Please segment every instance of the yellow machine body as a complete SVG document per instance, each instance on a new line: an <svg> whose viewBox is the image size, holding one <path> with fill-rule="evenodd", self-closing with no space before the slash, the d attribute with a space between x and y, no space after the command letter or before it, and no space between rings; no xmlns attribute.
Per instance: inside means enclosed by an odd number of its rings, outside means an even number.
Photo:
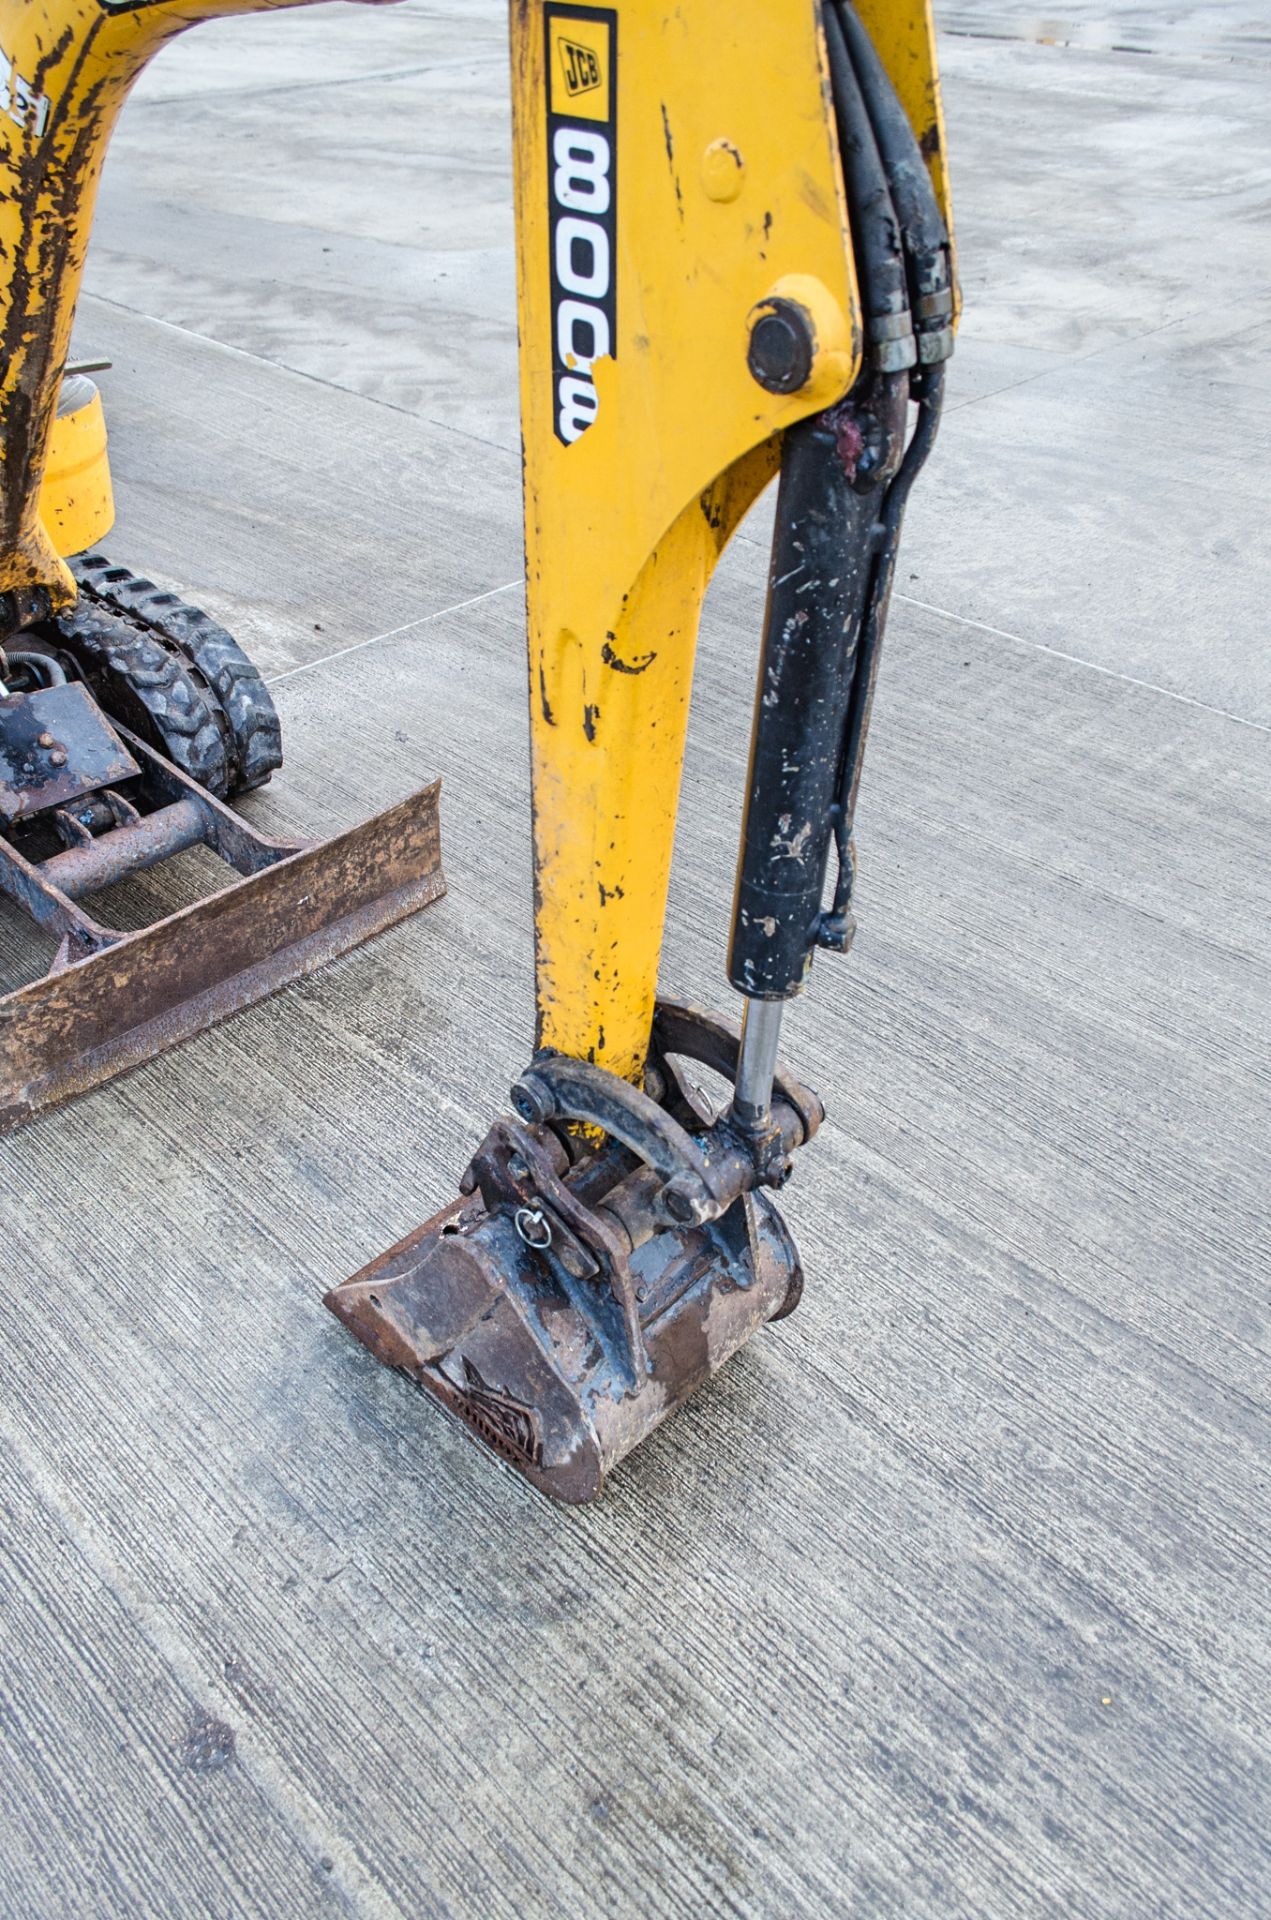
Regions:
<svg viewBox="0 0 1271 1920"><path fill-rule="evenodd" d="M59 553L66 551L60 531L42 518L41 494L104 155L118 114L137 75L162 44L190 26L217 15L259 11L304 0L32 0L26 5L9 0L0 9L0 254L5 269L0 286L0 594L46 592L54 611L73 603L76 587Z"/></svg>
<svg viewBox="0 0 1271 1920"><path fill-rule="evenodd" d="M534 816L539 1043L638 1080L649 1048L700 609L717 558L777 466L783 429L841 399L860 369L861 319L817 1L625 0L609 8L533 0L511 8ZM864 6L943 200L947 198L931 20L925 0ZM796 299L814 319L816 349L811 378L794 394L765 392L746 366L750 325L771 299Z"/></svg>

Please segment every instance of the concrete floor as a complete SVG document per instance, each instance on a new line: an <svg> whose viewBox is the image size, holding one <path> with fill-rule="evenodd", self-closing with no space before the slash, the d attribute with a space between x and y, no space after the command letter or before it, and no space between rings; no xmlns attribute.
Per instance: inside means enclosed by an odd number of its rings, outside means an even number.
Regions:
<svg viewBox="0 0 1271 1920"><path fill-rule="evenodd" d="M789 1056L823 1091L832 1118L787 1196L812 1279L804 1303L620 1471L595 1510L551 1509L325 1316L320 1292L444 1199L531 1039L530 923L505 31L498 0L413 0L389 13L333 7L206 27L159 58L126 114L107 170L77 344L103 355L120 518L109 549L226 617L276 681L289 766L247 810L273 829L336 827L441 772L449 897L358 955L3 1145L0 1912L17 1916L762 1915L1238 1920L1269 1911L1268 1393L1271 674L1266 468L1271 411L1271 43L1257 5L1076 4L1045 24L1006 2L949 6L942 48L967 305L942 443L912 508L862 804L862 937L849 963L825 963L790 1024ZM718 1003L764 557L764 507L730 553L706 612L664 973L667 989ZM38 971L40 955L0 918L3 985ZM190 881L170 872L122 903L155 909Z"/></svg>

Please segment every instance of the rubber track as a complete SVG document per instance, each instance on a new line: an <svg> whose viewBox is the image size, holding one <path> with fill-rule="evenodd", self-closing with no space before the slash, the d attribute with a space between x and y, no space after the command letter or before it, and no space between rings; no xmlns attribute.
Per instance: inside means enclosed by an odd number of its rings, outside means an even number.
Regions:
<svg viewBox="0 0 1271 1920"><path fill-rule="evenodd" d="M123 567L112 565L102 554L90 553L70 562L81 593L177 650L214 696L224 730L228 773L227 795L262 786L282 763L281 729L274 703L258 670L231 635L208 614Z"/></svg>
<svg viewBox="0 0 1271 1920"><path fill-rule="evenodd" d="M45 629L48 639L74 656L103 710L150 739L189 777L218 797L226 797L229 777L225 730L212 697L172 648L86 596Z"/></svg>

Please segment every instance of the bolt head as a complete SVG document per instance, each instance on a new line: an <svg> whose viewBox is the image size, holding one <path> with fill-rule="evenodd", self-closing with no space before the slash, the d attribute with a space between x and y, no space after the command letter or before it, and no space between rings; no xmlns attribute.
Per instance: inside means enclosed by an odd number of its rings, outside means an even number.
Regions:
<svg viewBox="0 0 1271 1920"><path fill-rule="evenodd" d="M552 1110L552 1101L546 1089L542 1089L528 1076L515 1084L511 1091L511 1098L514 1109L520 1118L532 1124L540 1122L548 1118Z"/></svg>
<svg viewBox="0 0 1271 1920"><path fill-rule="evenodd" d="M662 1196L662 1203L667 1216L678 1224L691 1225L699 1223L706 1215L708 1198L699 1180L694 1175L682 1174L667 1183Z"/></svg>
<svg viewBox="0 0 1271 1920"><path fill-rule="evenodd" d="M712 142L704 152L701 171L703 188L708 198L718 203L733 202L740 194L745 179L745 161L739 149L729 140L721 138Z"/></svg>

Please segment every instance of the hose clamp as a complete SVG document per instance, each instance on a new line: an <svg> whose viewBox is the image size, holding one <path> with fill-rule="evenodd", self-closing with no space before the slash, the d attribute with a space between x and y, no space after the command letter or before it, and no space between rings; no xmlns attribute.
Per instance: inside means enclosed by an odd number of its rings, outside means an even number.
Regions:
<svg viewBox="0 0 1271 1920"><path fill-rule="evenodd" d="M871 317L867 324L867 336L870 343L872 363L880 371L890 373L905 371L915 365L918 357L909 312L905 311Z"/></svg>
<svg viewBox="0 0 1271 1920"><path fill-rule="evenodd" d="M868 322L868 337L873 342L900 340L912 336L912 326L909 313L907 309L898 313L886 314L871 317Z"/></svg>
<svg viewBox="0 0 1271 1920"><path fill-rule="evenodd" d="M915 313L918 320L943 319L951 318L953 311L953 291L948 287L920 296L915 305Z"/></svg>

